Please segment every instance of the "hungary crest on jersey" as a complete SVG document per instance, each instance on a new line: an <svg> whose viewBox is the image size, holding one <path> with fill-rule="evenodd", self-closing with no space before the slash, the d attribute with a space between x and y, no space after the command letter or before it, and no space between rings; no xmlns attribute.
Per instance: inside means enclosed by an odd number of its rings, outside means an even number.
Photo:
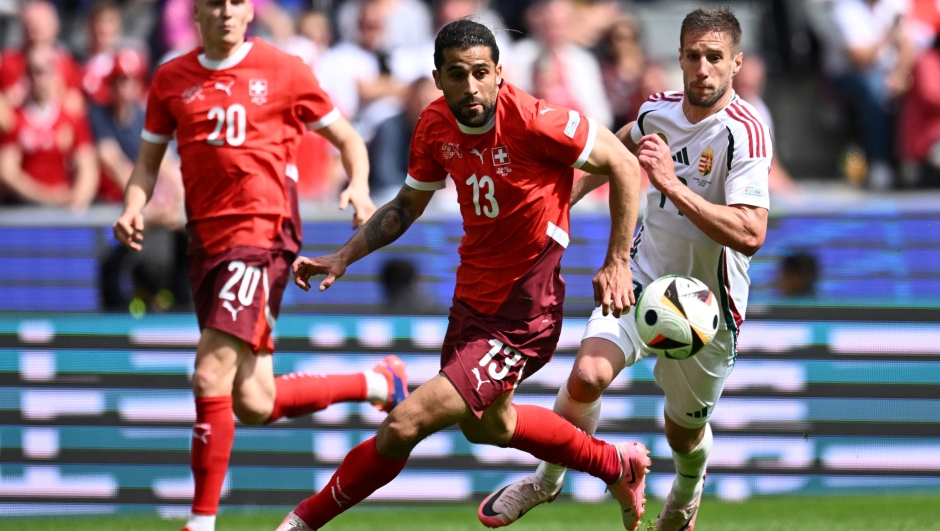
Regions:
<svg viewBox="0 0 940 531"><path fill-rule="evenodd" d="M703 176L707 176L711 173L713 164L714 156L714 150L708 145L702 152L700 157L698 166L698 170Z"/></svg>

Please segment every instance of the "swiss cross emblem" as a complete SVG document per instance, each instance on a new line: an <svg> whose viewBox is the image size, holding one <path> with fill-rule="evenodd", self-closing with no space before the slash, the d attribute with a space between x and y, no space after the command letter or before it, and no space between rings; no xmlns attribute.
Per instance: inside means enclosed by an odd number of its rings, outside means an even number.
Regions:
<svg viewBox="0 0 940 531"><path fill-rule="evenodd" d="M259 105L266 104L268 92L268 83L266 79L250 79L248 86L249 89L248 94L252 103Z"/></svg>
<svg viewBox="0 0 940 531"><path fill-rule="evenodd" d="M510 164L510 159L507 146L499 146L492 149L492 153L493 163L494 166L500 166Z"/></svg>

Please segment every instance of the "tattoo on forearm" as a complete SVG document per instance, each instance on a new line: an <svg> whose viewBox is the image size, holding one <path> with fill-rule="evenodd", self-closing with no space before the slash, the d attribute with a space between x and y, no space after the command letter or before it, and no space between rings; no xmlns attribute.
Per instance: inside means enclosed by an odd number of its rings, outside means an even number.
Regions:
<svg viewBox="0 0 940 531"><path fill-rule="evenodd" d="M374 214L363 228L363 232L369 253L374 251L393 242L407 230L412 221L411 213L397 202L393 201L383 207Z"/></svg>

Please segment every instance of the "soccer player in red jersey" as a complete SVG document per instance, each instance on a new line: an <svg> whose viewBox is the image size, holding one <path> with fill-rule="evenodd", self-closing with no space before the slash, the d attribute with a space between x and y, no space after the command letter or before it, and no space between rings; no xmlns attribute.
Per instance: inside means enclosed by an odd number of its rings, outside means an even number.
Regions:
<svg viewBox="0 0 940 531"><path fill-rule="evenodd" d="M278 531L303 531L319 528L399 475L415 445L430 434L458 423L470 442L517 448L553 463L561 463L604 480L623 509L625 525L634 526L643 512L642 490L649 461L645 448L639 443L608 444L584 433L547 408L511 404L514 388L550 360L560 336L565 285L560 276L560 259L569 239L569 204L575 168L610 177L612 230L606 261L594 279L596 304L618 316L634 303L628 250L638 208L639 167L637 161L609 130L577 112L535 98L500 80L499 52L492 33L482 25L462 18L443 27L436 38L434 80L445 95L424 110L412 138L408 177L397 197L381 208L337 253L313 259L299 257L294 265L295 284L309 290L311 275L326 275L319 290L327 289L353 262L397 239L420 216L436 190L444 188L448 174L455 180L464 228L455 296L442 349L442 372L421 386L388 415L375 436L351 450L325 489L298 505L283 521ZM486 503L479 511L483 520L500 518Z"/></svg>
<svg viewBox="0 0 940 531"><path fill-rule="evenodd" d="M125 246L139 250L143 242L141 210L151 195L167 145L175 131L179 147L190 238L190 275L201 334L197 350L193 383L196 405L196 420L192 438L191 466L196 483L191 516L184 529L191 531L212 531L234 436L233 412L246 424L260 424L315 411L339 401L370 401L388 412L408 395L402 361L391 355L374 369L360 374L324 376L296 373L273 378L272 333L291 265L301 245L301 226L297 207L295 158L299 140L306 129L315 130L338 148L351 182L340 198L341 209L350 203L356 210L355 225L374 211L367 184L368 160L363 141L335 109L307 65L259 40L245 40L247 26L254 16L251 0L196 0L194 11L204 46L163 65L155 73L148 101L140 151L127 188L124 211L114 225L114 236Z"/></svg>

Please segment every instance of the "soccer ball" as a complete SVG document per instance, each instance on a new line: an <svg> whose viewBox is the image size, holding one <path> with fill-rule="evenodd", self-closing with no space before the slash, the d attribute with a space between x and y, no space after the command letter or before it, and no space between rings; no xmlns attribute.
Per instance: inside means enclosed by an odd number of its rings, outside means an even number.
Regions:
<svg viewBox="0 0 940 531"><path fill-rule="evenodd" d="M692 277L669 275L652 282L643 291L637 305L635 317L640 338L654 353L663 355L668 358L680 360L688 358L699 352L716 334L719 322L719 309L714 295L704 283Z"/></svg>

